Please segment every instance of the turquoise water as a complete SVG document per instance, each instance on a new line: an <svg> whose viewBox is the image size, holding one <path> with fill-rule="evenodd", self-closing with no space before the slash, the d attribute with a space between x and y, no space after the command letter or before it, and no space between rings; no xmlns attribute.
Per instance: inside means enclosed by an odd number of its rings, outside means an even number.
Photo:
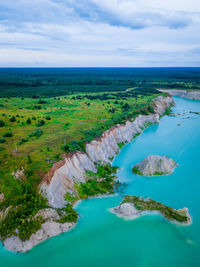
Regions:
<svg viewBox="0 0 200 267"><path fill-rule="evenodd" d="M103 267L110 266L132 266L137 267L178 266L200 266L200 160L199 156L200 148L200 115L192 114L188 111L200 111L200 101L187 100L175 98L177 106L173 110L182 114L177 117L163 117L160 124L150 126L144 133L131 143L123 147L120 153L114 160L113 164L121 168L118 174L121 182L125 182L127 185L123 194L131 194L150 197L174 208L188 207L193 221L192 225L186 226L171 223L158 215L146 215L134 220L125 220L110 213L108 209L119 204L122 198L122 194L115 196L98 199L92 199L83 201L76 207L81 217L76 227L69 232L51 239L35 247L32 251L22 254L18 254L7 251L0 246L0 267L21 266L37 267L44 266L52 267L69 266ZM141 177L131 173L131 167L136 163L151 154L167 155L177 161L178 166L172 175L155 177Z"/></svg>

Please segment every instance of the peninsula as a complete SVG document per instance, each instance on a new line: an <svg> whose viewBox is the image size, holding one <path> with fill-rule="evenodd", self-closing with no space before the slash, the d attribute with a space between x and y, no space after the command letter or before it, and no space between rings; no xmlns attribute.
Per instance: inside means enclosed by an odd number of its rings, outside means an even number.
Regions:
<svg viewBox="0 0 200 267"><path fill-rule="evenodd" d="M111 209L111 212L115 213L117 216L131 219L135 218L148 212L158 212L164 216L167 219L174 222L185 223L187 224L191 222L191 219L187 208L179 209L174 209L167 206L159 202L153 200L149 198L145 198L134 196L130 196L126 195L120 205Z"/></svg>

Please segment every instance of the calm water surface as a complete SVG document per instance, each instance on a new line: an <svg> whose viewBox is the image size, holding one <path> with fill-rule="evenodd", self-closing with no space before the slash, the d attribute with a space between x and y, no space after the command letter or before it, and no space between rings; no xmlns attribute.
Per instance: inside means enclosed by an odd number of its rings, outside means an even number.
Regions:
<svg viewBox="0 0 200 267"><path fill-rule="evenodd" d="M85 200L78 205L77 209L81 217L76 227L69 232L53 238L35 247L32 251L22 254L11 253L0 246L0 267L20 266L37 267L43 266L54 267L67 266L71 267L82 266L87 267L126 266L143 267L148 266L155 267L159 266L194 267L200 266L200 156L200 115L190 113L190 111L200 111L200 101L186 100L175 97L176 105L172 111L182 114L177 117L163 117L160 124L150 126L144 133L131 143L123 147L120 153L114 160L113 164L120 167L118 174L120 181L127 184L124 192L114 196L105 198ZM171 223L158 215L146 215L134 220L125 220L110 213L108 209L119 204L124 194L131 194L145 197L148 196L174 208L188 207L193 221L189 227ZM151 154L167 155L177 161L178 166L172 175L155 177L141 177L131 173L131 166Z"/></svg>

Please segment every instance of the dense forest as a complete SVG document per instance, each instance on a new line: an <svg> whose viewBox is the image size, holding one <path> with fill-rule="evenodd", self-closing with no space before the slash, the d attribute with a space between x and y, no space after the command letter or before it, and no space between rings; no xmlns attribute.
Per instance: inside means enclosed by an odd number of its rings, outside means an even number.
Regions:
<svg viewBox="0 0 200 267"><path fill-rule="evenodd" d="M71 94L78 92L82 92L123 91L129 88L133 88L137 87L145 89L156 88L193 89L200 89L200 68L23 68L0 68L0 97L29 97L33 98L48 97L52 97Z"/></svg>

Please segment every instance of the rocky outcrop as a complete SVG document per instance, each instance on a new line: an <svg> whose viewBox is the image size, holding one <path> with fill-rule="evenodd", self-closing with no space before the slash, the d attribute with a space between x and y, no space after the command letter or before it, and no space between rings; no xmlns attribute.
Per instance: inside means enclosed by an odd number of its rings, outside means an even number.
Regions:
<svg viewBox="0 0 200 267"><path fill-rule="evenodd" d="M25 178L24 170L23 166L21 169L18 169L14 172L11 174L15 177L14 178L18 180L23 180L21 179Z"/></svg>
<svg viewBox="0 0 200 267"><path fill-rule="evenodd" d="M145 214L152 214L156 212L161 214L162 215L167 219L171 221L176 222L187 224L191 223L191 218L188 212L188 208L178 209L174 209L167 206L161 203L156 201L149 198L145 198L134 196L125 196L121 204L118 206L110 209L111 212L115 214L119 217L122 217L128 219L132 219Z"/></svg>
<svg viewBox="0 0 200 267"><path fill-rule="evenodd" d="M5 239L3 242L4 246L9 250L17 252L25 252L31 249L36 245L46 240L47 239L65 232L69 231L75 224L76 223L68 223L70 222L63 223L59 223L58 220L60 219L60 215L58 214L56 210L50 208L48 209L43 209L39 211L37 215L35 215L35 218L40 217L42 217L45 221L42 225L41 229L31 235L30 239L26 241L22 241L18 236L14 235Z"/></svg>
<svg viewBox="0 0 200 267"><path fill-rule="evenodd" d="M111 212L115 214L119 217L125 217L123 218L133 219L133 218L138 216L139 215L139 211L135 208L134 204L130 203L123 203L118 206L110 209Z"/></svg>
<svg viewBox="0 0 200 267"><path fill-rule="evenodd" d="M161 90L159 91L168 93L173 96L178 96L189 99L200 100L200 91L191 91L181 90L177 90L171 89L173 90Z"/></svg>
<svg viewBox="0 0 200 267"><path fill-rule="evenodd" d="M172 159L166 156L150 155L140 162L133 166L133 167L132 171L137 174L147 176L162 175L171 174L176 166L177 166L177 163Z"/></svg>
<svg viewBox="0 0 200 267"><path fill-rule="evenodd" d="M154 107L155 113L147 116L139 115L135 120L127 121L125 124L117 125L108 130L101 135L101 137L96 139L91 142L86 144L86 153L81 152L77 151L66 156L66 158L60 163L56 163L58 167L54 166L47 175L42 182L40 186L41 190L48 200L50 206L55 208L59 208L63 207L66 203L64 197L67 192L72 191L75 193L74 185L73 187L74 182L80 183L85 181L85 176L84 174L86 170L91 170L92 172L96 172L96 168L95 163L101 162L106 163L110 162L110 158L114 157L119 151L118 143L125 143L129 142L148 125L155 123L159 123L159 117L165 112L166 108L174 104L172 97L168 96L167 97L159 96L154 101Z"/></svg>

